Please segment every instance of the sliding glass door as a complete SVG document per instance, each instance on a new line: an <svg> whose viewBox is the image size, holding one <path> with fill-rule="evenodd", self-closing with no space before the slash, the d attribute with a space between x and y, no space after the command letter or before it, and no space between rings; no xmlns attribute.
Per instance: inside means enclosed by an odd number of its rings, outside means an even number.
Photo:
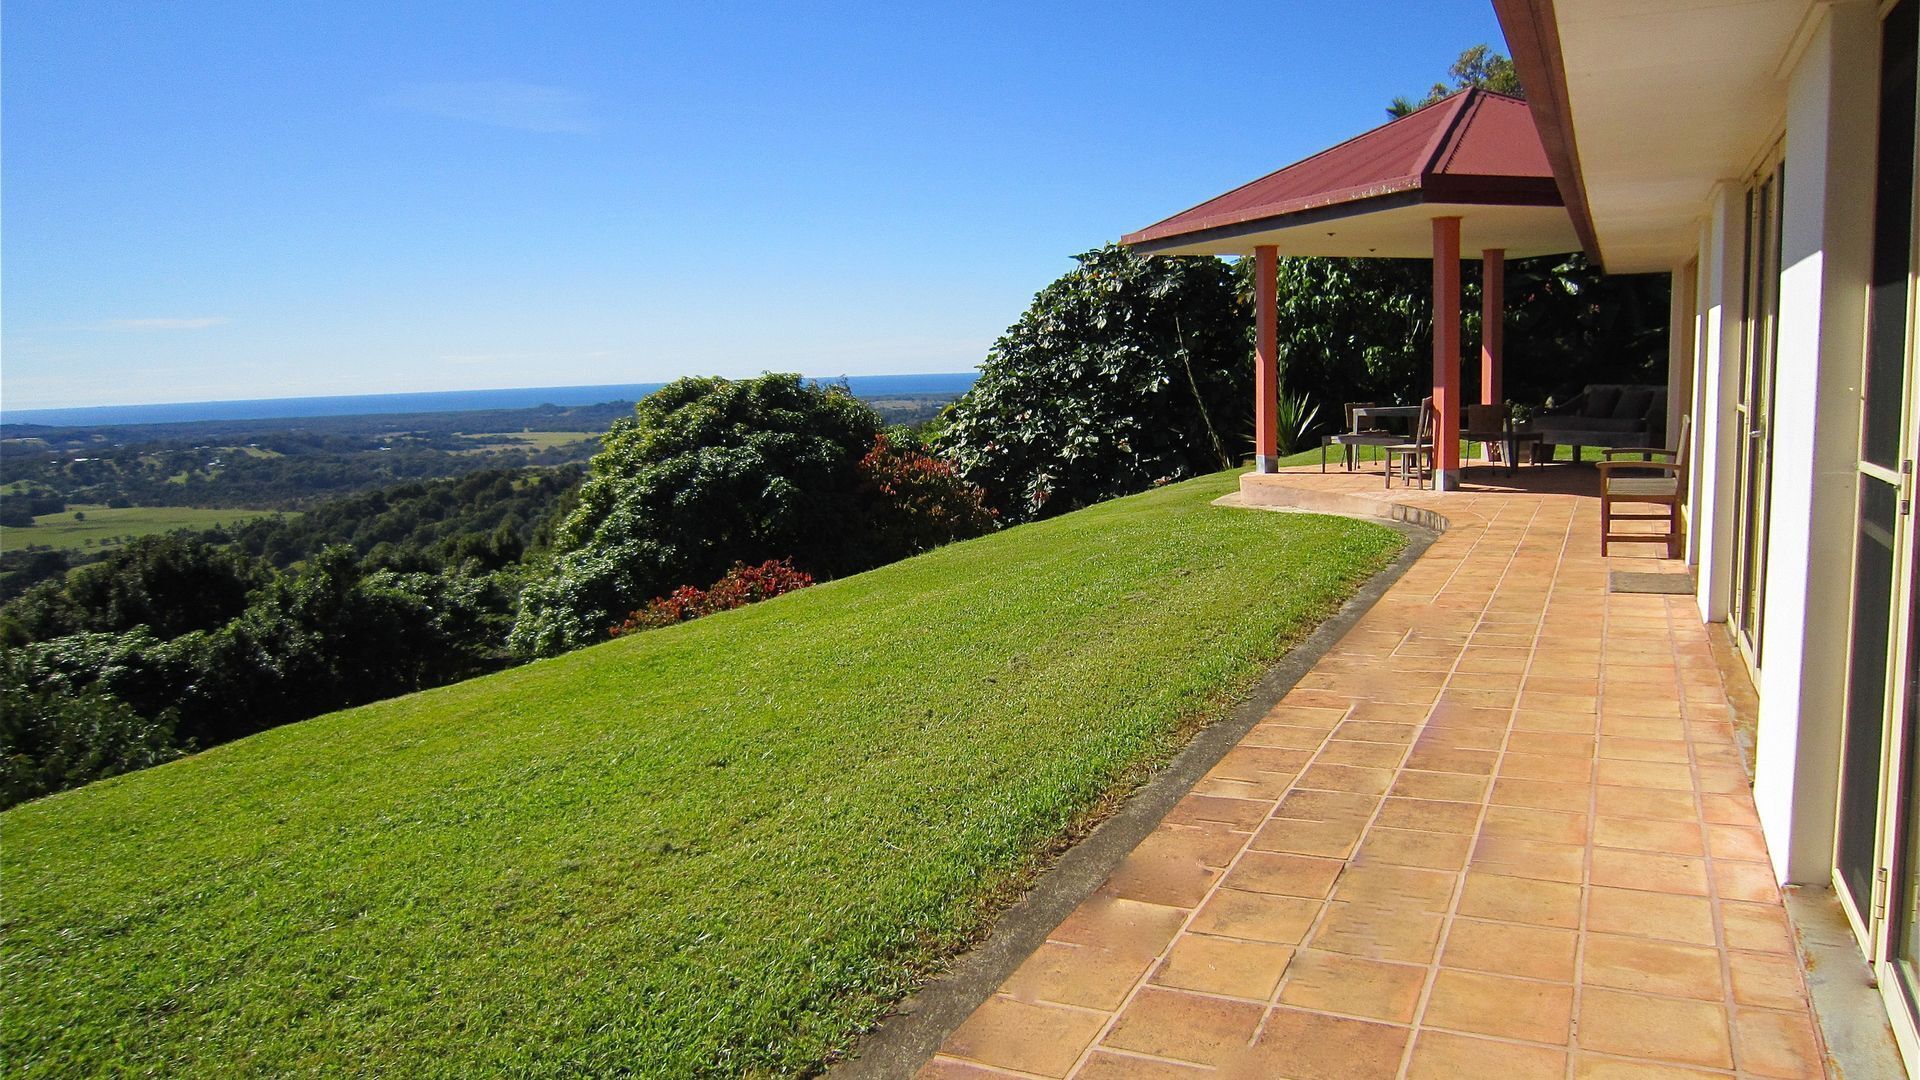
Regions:
<svg viewBox="0 0 1920 1080"><path fill-rule="evenodd" d="M1757 669L1761 661L1766 536L1771 467L1771 426L1777 339L1781 246L1780 224L1783 171L1778 150L1748 191L1743 334L1735 425L1737 439L1735 521L1731 620L1735 636L1750 665Z"/></svg>
<svg viewBox="0 0 1920 1080"><path fill-rule="evenodd" d="M1873 967L1910 1066L1920 1054L1916 1014L1920 1014L1920 849L1920 770L1914 763L1920 747L1920 591L1920 532L1912 528L1913 464L1920 441L1920 410L1916 410L1914 346L1916 286L1916 148L1920 103L1916 50L1920 37L1920 0L1902 0L1885 11L1882 29L1872 256L1862 400L1862 434L1856 479L1858 495L1847 691L1833 881Z"/></svg>

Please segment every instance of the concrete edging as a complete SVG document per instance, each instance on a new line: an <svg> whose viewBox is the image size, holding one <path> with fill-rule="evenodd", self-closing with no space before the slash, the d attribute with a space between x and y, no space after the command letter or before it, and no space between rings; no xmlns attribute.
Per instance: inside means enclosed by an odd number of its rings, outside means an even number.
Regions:
<svg viewBox="0 0 1920 1080"><path fill-rule="evenodd" d="M1302 510L1338 516L1378 520L1407 537L1407 547L1388 565L1369 579L1336 612L1275 663L1226 717L1204 728L1162 768L1125 799L1120 808L1038 875L1028 893L998 917L987 937L900 1005L862 1038L851 1053L827 1071L835 1080L876 1080L912 1077L938 1050L948 1036L978 1008L1077 906L1097 889L1192 787L1240 741L1410 568L1449 525L1444 517L1432 511L1367 498L1287 489L1286 495L1303 497L1299 503L1248 502L1241 491L1220 498L1215 505L1270 511Z"/></svg>
<svg viewBox="0 0 1920 1080"><path fill-rule="evenodd" d="M1833 1075L1844 1078L1902 1077L1905 1071L1871 968L1866 964L1832 887L1790 886L1782 890L1799 952L1799 960Z"/></svg>

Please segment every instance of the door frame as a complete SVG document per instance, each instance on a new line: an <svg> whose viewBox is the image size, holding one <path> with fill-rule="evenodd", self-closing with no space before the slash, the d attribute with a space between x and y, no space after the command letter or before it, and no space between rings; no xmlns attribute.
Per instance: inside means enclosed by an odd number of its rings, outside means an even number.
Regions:
<svg viewBox="0 0 1920 1080"><path fill-rule="evenodd" d="M1920 337L1920 228L1910 228L1904 335L1904 378L1899 471L1857 459L1857 475L1895 484L1901 501L1895 521L1894 566L1881 746L1872 912L1860 912L1841 883L1836 844L1834 891L1872 969L1895 1040L1910 1072L1920 1075L1920 965L1903 975L1897 953L1903 920L1902 873L1920 873L1920 835L1907 835L1920 815L1908 816L1920 796L1920 689L1909 676L1920 667L1920 534L1912 509L1915 461L1920 458L1920 357L1915 356ZM1916 87L1916 134L1910 223L1920 222L1920 89ZM1891 1L1880 6L1882 20L1897 6ZM1863 326L1863 341L1871 342L1870 325Z"/></svg>
<svg viewBox="0 0 1920 1080"><path fill-rule="evenodd" d="M1895 895L1905 874L1920 872L1920 836L1909 836L1911 804L1920 797L1920 703L1908 677L1920 657L1920 532L1910 511L1900 516L1895 588L1896 610L1890 664L1888 717L1882 749L1883 768L1880 798L1880 834L1875 867L1885 881L1872 934L1870 955L1895 1038L1910 1070L1920 1069L1920 969L1902 974L1897 953L1901 902ZM1916 360L1916 343L1920 336L1920 228L1910 236L1905 343L1907 379L1903 497L1913 499L1913 463L1920 455L1920 367ZM1920 221L1920 138L1916 138L1914 213Z"/></svg>
<svg viewBox="0 0 1920 1080"><path fill-rule="evenodd" d="M1773 405L1777 371L1782 237L1784 217L1784 139L1778 139L1762 157L1746 183L1739 382L1733 406L1736 450L1728 620L1736 649L1757 679L1764 650L1764 608L1766 553L1771 497ZM1761 443L1756 464L1749 466L1749 446L1756 438ZM1752 588L1742 588L1750 575Z"/></svg>
<svg viewBox="0 0 1920 1080"><path fill-rule="evenodd" d="M1896 518L1893 626L1889 643L1886 714L1882 737L1874 911L1862 916L1836 879L1835 893L1872 966L1893 1033L1910 1071L1920 1070L1920 967L1907 976L1900 971L1897 958L1902 871L1920 872L1920 836L1909 836L1908 811L1920 795L1920 696L1908 677L1920 657L1920 532L1908 507L1914 495L1912 466L1920 451L1920 364L1916 364L1917 317L1920 313L1920 235L1911 240L1906 321L1906 380L1903 427L1906 442L1903 449L1902 513ZM1920 213L1920 170L1916 170L1916 213Z"/></svg>

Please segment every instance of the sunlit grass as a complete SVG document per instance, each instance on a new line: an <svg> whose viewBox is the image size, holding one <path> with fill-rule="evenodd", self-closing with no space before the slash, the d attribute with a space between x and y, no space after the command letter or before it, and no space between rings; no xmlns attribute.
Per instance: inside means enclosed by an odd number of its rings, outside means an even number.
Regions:
<svg viewBox="0 0 1920 1080"><path fill-rule="evenodd" d="M103 505L70 504L64 512L34 517L33 527L0 529L0 551L13 551L38 546L60 549L110 546L135 537L184 529L204 530L270 515L273 511L179 507L138 507L110 508Z"/></svg>
<svg viewBox="0 0 1920 1080"><path fill-rule="evenodd" d="M806 1072L849 1041L930 968L979 932L995 900L1095 806L1163 760L1399 550L1400 536L1372 523L1211 507L1238 480L1224 473L983 538L744 609L634 636L490 677L283 727L171 764L24 805L2 815L5 931L0 957L0 1030L12 1074L540 1076L752 1074Z"/></svg>

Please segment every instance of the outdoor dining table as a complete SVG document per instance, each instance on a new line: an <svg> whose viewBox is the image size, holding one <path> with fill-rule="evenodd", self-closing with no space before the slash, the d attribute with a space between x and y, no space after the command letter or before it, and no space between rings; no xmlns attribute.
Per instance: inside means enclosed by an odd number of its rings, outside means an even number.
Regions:
<svg viewBox="0 0 1920 1080"><path fill-rule="evenodd" d="M1356 429L1364 426L1361 421L1372 418L1379 419L1400 419L1416 421L1423 406L1415 405L1384 406L1380 405L1357 406L1352 410Z"/></svg>
<svg viewBox="0 0 1920 1080"><path fill-rule="evenodd" d="M1516 430L1511 420L1506 421L1501 431L1480 431L1466 430L1464 407L1462 413L1462 437L1473 442L1498 442L1504 449L1508 475L1513 475L1518 459L1519 448L1522 443L1539 444L1542 433ZM1422 405L1370 405L1356 407L1352 410L1356 429L1365 426L1362 421L1370 419L1391 419L1417 422Z"/></svg>

